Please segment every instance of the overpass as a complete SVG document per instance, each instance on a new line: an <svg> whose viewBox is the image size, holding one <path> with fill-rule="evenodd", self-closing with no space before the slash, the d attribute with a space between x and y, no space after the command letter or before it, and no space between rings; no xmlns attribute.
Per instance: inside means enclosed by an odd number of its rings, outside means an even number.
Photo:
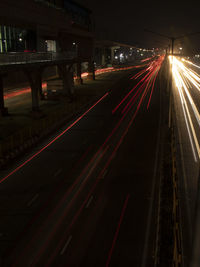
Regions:
<svg viewBox="0 0 200 267"><path fill-rule="evenodd" d="M60 78L62 79L63 85L63 94L68 95L71 99L73 98L72 91L73 79L73 75L71 69L74 64L81 66L81 63L86 61L90 64L88 66L89 68L88 79L95 79L95 71L93 62L87 58L76 57L78 56L74 53L20 53L10 53L0 55L0 113L3 116L8 114L8 111L4 104L4 85L3 81L4 77L15 71L22 71L28 79L31 88L32 102L32 111L35 113L39 112L39 94L42 100L43 99L42 84L42 75L45 69L50 66L56 66L58 69ZM80 82L82 80L81 75L81 69L77 67L77 78Z"/></svg>

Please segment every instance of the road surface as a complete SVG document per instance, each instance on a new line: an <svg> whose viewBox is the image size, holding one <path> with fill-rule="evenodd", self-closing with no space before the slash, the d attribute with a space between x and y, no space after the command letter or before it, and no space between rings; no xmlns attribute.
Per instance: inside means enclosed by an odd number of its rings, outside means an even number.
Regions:
<svg viewBox="0 0 200 267"><path fill-rule="evenodd" d="M155 64L155 74L141 87L138 83L145 74L137 75L142 69L129 71L120 81L111 88L91 107L67 125L56 134L37 147L8 170L1 171L0 198L1 205L0 238L0 245L2 266L143 266L153 266L156 247L158 212L158 202L160 178L162 131L165 122L163 111L165 105L164 96L164 89L161 85L160 73L155 81L154 76L160 71ZM148 90L149 81L151 85Z"/></svg>
<svg viewBox="0 0 200 267"><path fill-rule="evenodd" d="M175 127L178 170L180 197L180 205L182 228L183 252L185 266L189 266L189 261L192 245L193 234L195 234L194 227L195 208L197 197L197 193L199 173L199 162L200 156L199 143L200 145L199 118L200 99L199 90L200 67L191 61L174 57L173 61L171 60L173 68L173 88L172 86L174 109L174 121Z"/></svg>

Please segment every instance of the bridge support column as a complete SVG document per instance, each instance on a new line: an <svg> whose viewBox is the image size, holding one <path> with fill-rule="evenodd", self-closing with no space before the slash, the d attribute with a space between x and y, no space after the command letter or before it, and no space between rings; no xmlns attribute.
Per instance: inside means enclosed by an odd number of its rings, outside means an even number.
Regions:
<svg viewBox="0 0 200 267"><path fill-rule="evenodd" d="M106 53L105 48L102 48L101 59L101 64L103 68L106 64L106 54L105 56Z"/></svg>
<svg viewBox="0 0 200 267"><path fill-rule="evenodd" d="M39 104L39 94L41 93L42 89L42 85L40 69L34 69L30 70L26 70L25 73L27 76L30 83L31 88L32 102L32 112L35 114L40 113Z"/></svg>
<svg viewBox="0 0 200 267"><path fill-rule="evenodd" d="M92 60L88 62L88 80L95 80L95 70L94 61Z"/></svg>
<svg viewBox="0 0 200 267"><path fill-rule="evenodd" d="M76 71L77 69L76 73L77 77L77 83L80 84L78 85L83 84L83 80L81 76L82 72L81 67L81 62L78 62L76 66Z"/></svg>
<svg viewBox="0 0 200 267"><path fill-rule="evenodd" d="M42 75L43 69L39 69L38 76L38 86L39 92L40 100L44 100L45 99L42 87Z"/></svg>
<svg viewBox="0 0 200 267"><path fill-rule="evenodd" d="M0 75L0 116L4 116L8 115L8 110L4 105L4 90L3 81L3 77L4 76Z"/></svg>
<svg viewBox="0 0 200 267"><path fill-rule="evenodd" d="M115 51L115 47L111 47L111 64L113 65L114 61L115 57L114 59Z"/></svg>
<svg viewBox="0 0 200 267"><path fill-rule="evenodd" d="M61 78L62 78L63 84L63 91L64 95L68 96L70 99L70 101L73 101L74 97L74 87L73 72L71 71L72 65L67 68L68 67L64 64L60 65L58 65L59 70Z"/></svg>

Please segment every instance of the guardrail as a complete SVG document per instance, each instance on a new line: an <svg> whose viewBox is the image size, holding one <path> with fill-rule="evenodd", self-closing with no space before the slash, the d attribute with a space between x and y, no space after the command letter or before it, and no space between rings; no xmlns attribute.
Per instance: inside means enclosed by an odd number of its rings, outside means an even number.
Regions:
<svg viewBox="0 0 200 267"><path fill-rule="evenodd" d="M0 53L0 65L8 65L21 64L32 63L50 61L65 60L69 60L75 58L76 58L77 54L76 52L69 51L67 52L60 53L52 52L32 52L12 53Z"/></svg>
<svg viewBox="0 0 200 267"><path fill-rule="evenodd" d="M169 123L169 127L171 130L171 149L172 167L172 171L173 193L173 227L174 241L173 262L173 267L179 267L183 266L183 258L182 241L181 230L180 209L180 199L179 184L177 170L177 163L176 154L177 156L176 145L175 126L176 120L174 101L172 89L172 76L170 76L171 79L169 85L170 104Z"/></svg>
<svg viewBox="0 0 200 267"><path fill-rule="evenodd" d="M0 144L0 166L9 159L15 158L15 157L26 149L32 146L36 141L50 132L60 124L67 119L67 116L70 116L75 113L78 109L86 103L74 102L67 108L62 108L52 113L45 117L35 121L29 126L25 127L13 134L4 139Z"/></svg>

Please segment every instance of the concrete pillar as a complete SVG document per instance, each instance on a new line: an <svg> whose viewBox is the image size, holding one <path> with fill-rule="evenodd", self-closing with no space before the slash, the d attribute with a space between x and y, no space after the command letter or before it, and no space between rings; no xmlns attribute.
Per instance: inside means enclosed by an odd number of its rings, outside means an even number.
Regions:
<svg viewBox="0 0 200 267"><path fill-rule="evenodd" d="M38 71L38 78L37 76L38 88L39 92L40 100L44 100L45 99L42 87L42 77L43 69L40 68Z"/></svg>
<svg viewBox="0 0 200 267"><path fill-rule="evenodd" d="M0 77L0 115L4 116L7 115L8 115L8 110L9 109L5 108L4 103L4 91L3 82L3 78L1 74Z"/></svg>
<svg viewBox="0 0 200 267"><path fill-rule="evenodd" d="M68 67L64 64L59 64L61 65L58 65L59 70L63 83L63 94L69 97L71 102L74 98L74 87L73 76L73 72L71 70L71 66L67 68Z"/></svg>
<svg viewBox="0 0 200 267"><path fill-rule="evenodd" d="M39 102L38 91L38 87L36 86L31 86L32 102L32 111L34 112L38 112L39 110Z"/></svg>
<svg viewBox="0 0 200 267"><path fill-rule="evenodd" d="M32 102L32 111L38 113L36 112L40 112L39 105L39 90L41 90L42 84L41 80L41 76L40 69L34 69L30 70L26 70L25 73L27 76L30 83L31 88Z"/></svg>
<svg viewBox="0 0 200 267"><path fill-rule="evenodd" d="M104 66L105 66L106 63L105 58L105 48L102 48L102 56L101 65Z"/></svg>
<svg viewBox="0 0 200 267"><path fill-rule="evenodd" d="M95 70L94 61L92 60L88 62L88 80L95 80Z"/></svg>
<svg viewBox="0 0 200 267"><path fill-rule="evenodd" d="M111 47L111 64L115 63L114 62L115 57L114 59L115 50L115 47Z"/></svg>
<svg viewBox="0 0 200 267"><path fill-rule="evenodd" d="M83 80L81 76L82 72L81 66L81 62L78 62L76 66L77 83L79 84L83 84Z"/></svg>

